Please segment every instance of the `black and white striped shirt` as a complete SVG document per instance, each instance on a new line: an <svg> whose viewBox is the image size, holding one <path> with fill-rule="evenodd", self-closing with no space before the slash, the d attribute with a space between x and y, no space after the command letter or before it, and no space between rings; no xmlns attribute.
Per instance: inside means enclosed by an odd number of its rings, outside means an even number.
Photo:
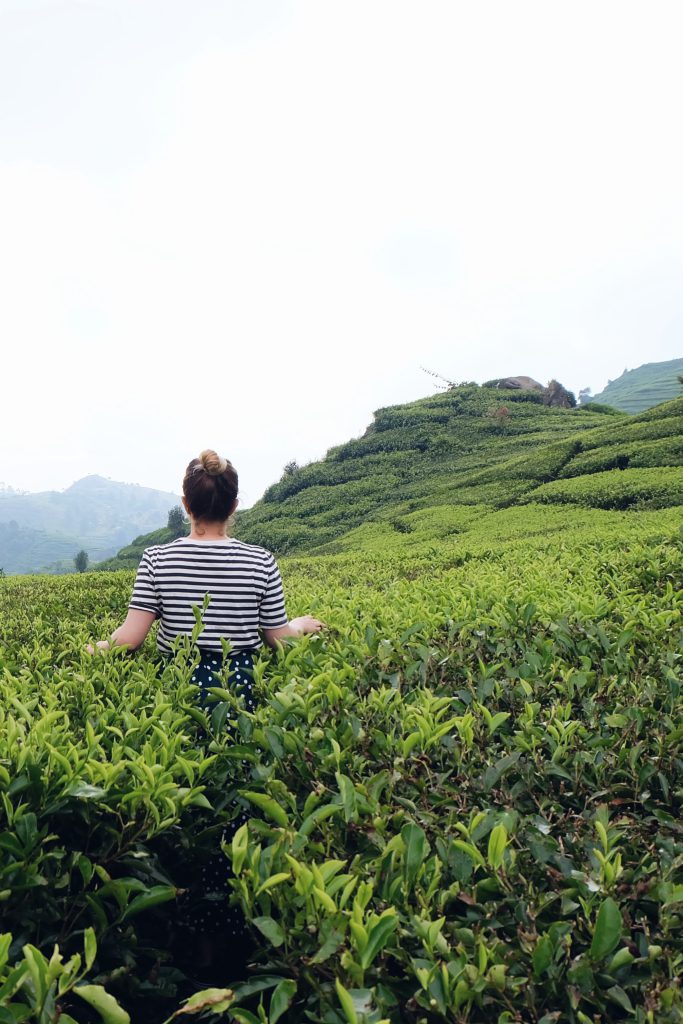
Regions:
<svg viewBox="0 0 683 1024"><path fill-rule="evenodd" d="M163 653L169 652L174 638L179 635L191 635L196 623L193 606L201 608L206 594L210 597L209 608L202 614L204 629L197 641L201 648L222 651L221 638L230 641L233 650L257 649L261 646L258 628L277 628L287 624L283 590L279 569L272 554L262 547L244 543L232 538L213 541L197 541L182 537L169 544L145 548L138 570L129 607L155 613L160 620L156 644Z"/></svg>

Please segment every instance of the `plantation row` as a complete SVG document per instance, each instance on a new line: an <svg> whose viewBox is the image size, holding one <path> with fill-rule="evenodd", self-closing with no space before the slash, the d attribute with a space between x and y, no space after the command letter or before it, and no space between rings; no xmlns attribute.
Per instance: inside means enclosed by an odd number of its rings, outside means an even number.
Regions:
<svg viewBox="0 0 683 1024"><path fill-rule="evenodd" d="M681 517L674 510L636 514L531 506L490 513L478 532L464 533L476 509L423 509L365 527L365 551L283 564L289 614L310 611L330 624L325 636L304 639L257 664L258 709L250 715L223 689L209 713L197 705L189 644L170 665L158 665L151 638L139 655L86 656L83 645L118 625L130 592L131 573L0 580L0 909L0 1021L79 1022L163 1021L179 1010L195 976L182 919L194 897L191 880L219 847L225 825L244 809L251 818L225 846L225 863L235 869L234 890L258 943L251 972L237 974L225 963L212 990L184 1008L205 1019L340 1024L392 1022L671 1022L683 1020L683 881L681 668L683 595Z"/></svg>

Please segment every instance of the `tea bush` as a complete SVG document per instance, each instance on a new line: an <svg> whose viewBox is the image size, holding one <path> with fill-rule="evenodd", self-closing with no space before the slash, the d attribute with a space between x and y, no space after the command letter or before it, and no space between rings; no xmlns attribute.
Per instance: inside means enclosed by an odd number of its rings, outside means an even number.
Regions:
<svg viewBox="0 0 683 1024"><path fill-rule="evenodd" d="M162 1021L177 1013L248 1022L426 1022L681 1021L683 881L681 668L683 591L680 510L625 513L529 504L498 511L468 507L400 510L410 532L398 531L390 516L368 524L364 551L282 562L290 614L309 611L329 623L328 631L260 658L256 670L257 709L249 714L219 687L213 709L196 704L191 644L161 667L150 639L137 655L86 656L83 645L119 624L133 580L128 572L0 580L0 909L0 1021L114 1021ZM179 1007L192 986L181 977L178 915L188 874L217 848L226 825L225 862L234 869L233 897L243 908L258 944L249 973L222 964L214 988ZM230 823L242 809L251 819L230 838Z"/></svg>
<svg viewBox="0 0 683 1024"><path fill-rule="evenodd" d="M667 437L655 440L643 441L621 441L615 444L605 445L582 452L574 456L568 464L559 472L562 477L589 474L616 468L643 468L659 466L678 466L683 464L683 435L678 438Z"/></svg>
<svg viewBox="0 0 683 1024"><path fill-rule="evenodd" d="M525 500L536 502L576 503L591 507L611 509L627 509L635 505L652 509L683 505L683 468L676 466L664 470L660 468L626 469L615 469L590 475L557 480L544 484L528 493Z"/></svg>

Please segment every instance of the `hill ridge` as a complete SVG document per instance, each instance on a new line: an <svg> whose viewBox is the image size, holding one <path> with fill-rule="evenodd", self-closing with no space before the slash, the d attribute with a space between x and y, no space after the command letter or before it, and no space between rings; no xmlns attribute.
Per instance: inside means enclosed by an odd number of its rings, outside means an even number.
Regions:
<svg viewBox="0 0 683 1024"><path fill-rule="evenodd" d="M179 503L179 496L137 484L117 482L94 473L81 478L62 491L19 492L11 489L0 491L0 565L6 573L20 573L41 571L64 571L73 567L73 556L81 549L85 549L92 560L107 557L135 536L164 520L170 508Z"/></svg>
<svg viewBox="0 0 683 1024"><path fill-rule="evenodd" d="M609 382L602 392L592 398L593 402L604 403L632 414L638 414L666 401L672 400L681 393L681 386L677 378L683 374L683 357L672 360L646 363L631 370L625 369L621 376Z"/></svg>

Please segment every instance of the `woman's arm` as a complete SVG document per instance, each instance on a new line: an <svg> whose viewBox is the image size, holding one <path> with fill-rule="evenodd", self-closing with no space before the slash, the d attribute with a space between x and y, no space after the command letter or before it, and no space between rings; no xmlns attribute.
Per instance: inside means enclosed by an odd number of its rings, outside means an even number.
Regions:
<svg viewBox="0 0 683 1024"><path fill-rule="evenodd" d="M325 624L310 616L302 616L292 620L283 626L275 628L263 628L262 630L265 641L271 648L276 648L280 640L289 637L298 637L302 635L318 632L323 628Z"/></svg>
<svg viewBox="0 0 683 1024"><path fill-rule="evenodd" d="M94 648L92 644L87 646L88 653L93 654L96 648L107 650L114 646L121 646L126 648L130 651L135 651L142 645L152 625L157 617L156 613L137 609L129 609L126 619L123 624L116 629L112 635L110 641L105 640L97 642Z"/></svg>

